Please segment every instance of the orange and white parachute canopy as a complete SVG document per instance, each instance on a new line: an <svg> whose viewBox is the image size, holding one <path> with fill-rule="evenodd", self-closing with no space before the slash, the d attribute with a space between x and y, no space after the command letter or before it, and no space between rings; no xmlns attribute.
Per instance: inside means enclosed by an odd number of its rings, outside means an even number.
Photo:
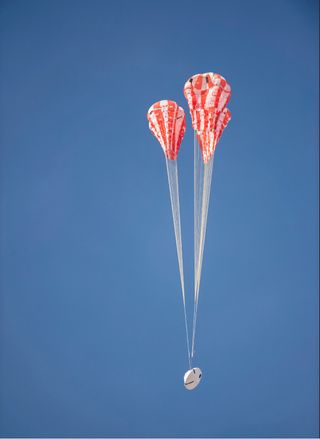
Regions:
<svg viewBox="0 0 320 439"><path fill-rule="evenodd" d="M209 72L210 73L198 74L194 75L185 83L184 90L184 94L187 100L192 120L193 127L198 133L203 131L215 129L216 119L219 113L224 110L231 96L231 87L221 75Z"/></svg>
<svg viewBox="0 0 320 439"><path fill-rule="evenodd" d="M222 112L218 114L216 120L214 129L212 130L203 131L197 134L197 136L202 153L204 164L208 163L212 156L215 150L215 148L224 130L231 118L231 114L229 109L225 108Z"/></svg>
<svg viewBox="0 0 320 439"><path fill-rule="evenodd" d="M185 114L184 110L175 102L170 100L163 100L153 104L148 111L147 116L149 123L149 127L153 134L158 140L167 158L171 160L176 160L182 140L186 129Z"/></svg>

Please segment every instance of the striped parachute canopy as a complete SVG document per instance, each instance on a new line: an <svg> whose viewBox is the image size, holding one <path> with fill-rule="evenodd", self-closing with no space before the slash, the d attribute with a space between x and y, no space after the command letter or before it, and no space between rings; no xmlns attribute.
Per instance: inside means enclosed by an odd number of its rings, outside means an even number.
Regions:
<svg viewBox="0 0 320 439"><path fill-rule="evenodd" d="M185 112L176 102L168 100L163 100L153 104L148 111L147 116L149 123L149 127L153 134L159 142L167 158L171 160L176 160L181 143L183 139L186 127L185 116Z"/></svg>
<svg viewBox="0 0 320 439"><path fill-rule="evenodd" d="M217 115L214 128L212 130L202 131L197 134L198 141L201 149L204 163L207 164L211 158L215 150L215 148L224 130L231 118L231 114L229 109L225 108L222 112Z"/></svg>
<svg viewBox="0 0 320 439"><path fill-rule="evenodd" d="M193 128L198 132L213 129L216 122L217 115L226 107L231 95L231 87L221 75L213 73L205 73L192 76L185 84L184 89L184 94L187 100L191 115Z"/></svg>

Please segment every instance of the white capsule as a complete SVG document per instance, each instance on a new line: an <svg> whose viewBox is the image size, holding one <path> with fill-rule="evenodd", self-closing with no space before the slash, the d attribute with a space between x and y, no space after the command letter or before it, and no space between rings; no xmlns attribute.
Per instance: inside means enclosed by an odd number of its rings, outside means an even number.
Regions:
<svg viewBox="0 0 320 439"><path fill-rule="evenodd" d="M184 385L187 390L192 390L196 388L200 382L201 381L202 373L200 368L195 367L187 371L184 375Z"/></svg>

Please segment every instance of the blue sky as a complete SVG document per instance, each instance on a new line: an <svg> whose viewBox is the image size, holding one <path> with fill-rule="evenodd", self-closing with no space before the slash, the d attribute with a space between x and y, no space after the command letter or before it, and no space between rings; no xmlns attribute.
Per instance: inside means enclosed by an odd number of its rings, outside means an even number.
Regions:
<svg viewBox="0 0 320 439"><path fill-rule="evenodd" d="M315 437L318 433L318 222L317 33L317 2L311 0L247 1L82 1L1 1L0 12L1 65L0 86L1 169L0 338L0 436L219 437ZM187 110L182 85L194 73L216 71L229 79L233 92L230 107L233 117L220 142L215 160L199 308L196 365L203 369L203 381L195 392L186 392L181 381L187 365L180 287L164 158L159 145L148 130L146 111L155 100L174 99ZM193 136L189 115L186 135L179 154L180 190L187 295L191 299L193 276Z"/></svg>

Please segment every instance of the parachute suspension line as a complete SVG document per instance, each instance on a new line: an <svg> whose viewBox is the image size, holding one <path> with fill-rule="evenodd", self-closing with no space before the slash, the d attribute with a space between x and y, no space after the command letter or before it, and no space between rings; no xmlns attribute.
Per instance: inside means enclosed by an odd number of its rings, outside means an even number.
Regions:
<svg viewBox="0 0 320 439"><path fill-rule="evenodd" d="M188 326L187 322L186 303L185 291L184 278L183 261L182 240L181 228L180 213L179 192L178 179L178 169L176 160L171 160L166 157L166 163L170 195L171 204L173 219L175 236L178 260L182 294L184 313L184 317L186 337L187 346L188 354L188 359L190 370L191 368L191 362L190 347Z"/></svg>
<svg viewBox="0 0 320 439"><path fill-rule="evenodd" d="M200 285L202 265L208 213L213 165L213 156L208 163L204 164L200 148L195 133L194 140L194 306L192 332L192 338L191 357L193 358L195 351L195 341L198 306Z"/></svg>
<svg viewBox="0 0 320 439"><path fill-rule="evenodd" d="M200 225L200 218L201 188L201 184L203 183L203 179L201 178L201 174L203 174L203 168L200 148L198 144L197 138L196 131L194 131L194 303L193 312L192 335L192 341L191 356L194 357L194 334L195 330L196 308L197 286L198 261L199 249Z"/></svg>
<svg viewBox="0 0 320 439"><path fill-rule="evenodd" d="M198 303L200 285L202 266L204 248L206 233L207 220L209 204L213 165L213 156L208 163L203 165L204 167L203 183L202 188L202 197L200 219L200 224L199 251L198 267L197 278L197 296L196 298Z"/></svg>

